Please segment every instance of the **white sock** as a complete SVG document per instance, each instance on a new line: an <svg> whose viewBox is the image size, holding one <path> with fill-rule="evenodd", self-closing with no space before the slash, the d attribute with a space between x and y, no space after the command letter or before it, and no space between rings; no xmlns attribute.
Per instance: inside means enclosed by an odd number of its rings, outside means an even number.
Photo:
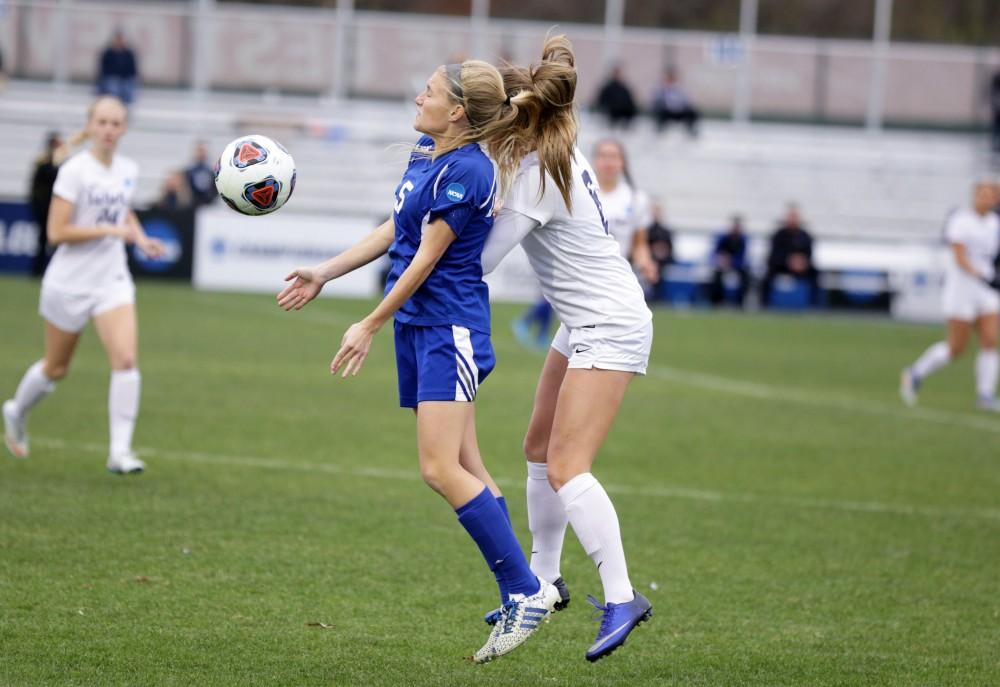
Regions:
<svg viewBox="0 0 1000 687"><path fill-rule="evenodd" d="M630 601L634 598L633 588L629 580L617 515L612 503L605 490L591 473L583 473L570 480L558 491L558 495L565 508L569 521L586 552L598 567L603 586L606 603L622 603Z"/></svg>
<svg viewBox="0 0 1000 687"><path fill-rule="evenodd" d="M110 455L115 456L131 452L132 437L139 406L141 379L139 371L135 369L112 371L109 392Z"/></svg>
<svg viewBox="0 0 1000 687"><path fill-rule="evenodd" d="M25 419L32 408L46 396L55 389L55 382L44 375L44 365L42 361L38 361L27 370L21 380L15 393L14 399L17 413L20 418Z"/></svg>
<svg viewBox="0 0 1000 687"><path fill-rule="evenodd" d="M998 375L998 352L995 350L980 350L977 356L975 369L976 377L976 387L978 397L982 399L991 399L995 397L997 387Z"/></svg>
<svg viewBox="0 0 1000 687"><path fill-rule="evenodd" d="M911 371L916 375L919 380L922 380L950 362L951 356L947 343L942 341L934 344L926 350L912 366Z"/></svg>
<svg viewBox="0 0 1000 687"><path fill-rule="evenodd" d="M548 482L546 464L528 461L527 466L528 474L526 488L529 529L533 537L530 567L536 575L551 583L560 577L560 566L561 552L568 520L566 510L560 498Z"/></svg>

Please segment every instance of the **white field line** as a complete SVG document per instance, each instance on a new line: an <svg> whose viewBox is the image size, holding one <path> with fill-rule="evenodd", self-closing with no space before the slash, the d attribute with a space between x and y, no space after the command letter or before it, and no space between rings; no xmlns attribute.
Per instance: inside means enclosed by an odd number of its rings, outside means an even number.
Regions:
<svg viewBox="0 0 1000 687"><path fill-rule="evenodd" d="M687 500L716 503L740 503L859 513L870 513L937 518L950 518L1000 521L1000 509L984 508L943 508L865 501L848 501L770 494L740 493L657 485L636 486L605 484L606 490L617 495ZM202 463L210 465L227 465L250 468L325 474L412 482L421 480L416 465L412 471L369 467L357 468L328 463L297 462L283 459L228 455L148 448L142 448L137 452L146 459ZM33 444L61 450L77 450L105 455L108 446L88 443L76 443L50 438L34 438ZM508 489L522 487L523 480L497 479L498 484Z"/></svg>
<svg viewBox="0 0 1000 687"><path fill-rule="evenodd" d="M906 408L899 404L890 404L844 396L819 394L703 373L683 370L664 366L651 365L648 370L649 377L710 391L760 400L806 405L844 412L887 417L894 419L933 423L977 430L1000 435L1000 416L974 415L948 411L919 408Z"/></svg>

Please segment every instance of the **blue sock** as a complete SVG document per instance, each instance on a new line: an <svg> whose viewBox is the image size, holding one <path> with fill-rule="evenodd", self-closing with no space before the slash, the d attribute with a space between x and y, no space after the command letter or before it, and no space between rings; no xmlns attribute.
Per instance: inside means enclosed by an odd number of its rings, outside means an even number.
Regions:
<svg viewBox="0 0 1000 687"><path fill-rule="evenodd" d="M536 577L532 572L503 509L487 487L480 494L456 510L459 521L477 544L490 569L494 572L498 585L503 593L532 595L538 591L539 585Z"/></svg>
<svg viewBox="0 0 1000 687"><path fill-rule="evenodd" d="M508 522L512 524L509 512L506 501L504 496L497 496L496 500Z"/></svg>

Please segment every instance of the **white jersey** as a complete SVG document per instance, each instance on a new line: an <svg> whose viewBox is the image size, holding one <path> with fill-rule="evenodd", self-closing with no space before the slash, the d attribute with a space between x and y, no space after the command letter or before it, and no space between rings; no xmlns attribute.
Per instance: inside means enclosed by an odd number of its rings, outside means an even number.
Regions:
<svg viewBox="0 0 1000 687"><path fill-rule="evenodd" d="M626 258L631 257L635 232L645 229L652 223L649 201L645 194L629 185L623 178L611 192L599 191L605 217L611 234L618 242L621 255Z"/></svg>
<svg viewBox="0 0 1000 687"><path fill-rule="evenodd" d="M610 325L631 328L650 322L652 314L646 305L643 292L630 266L620 253L617 243L607 229L593 171L581 152L576 148L572 166L571 213L567 208L553 179L548 176L544 194L540 193L540 167L536 153L532 153L524 158L484 249L484 271L490 272L508 251L520 241L538 278L542 292L564 325L573 328L595 325Z"/></svg>
<svg viewBox="0 0 1000 687"><path fill-rule="evenodd" d="M946 231L947 241L951 244L959 244L965 246L967 258L979 274L989 280L994 277L994 261L1000 248L1000 219L993 211L981 216L971 209L962 209L955 212L948 220ZM953 255L949 262L947 277L949 281L975 280L976 279L961 269Z"/></svg>
<svg viewBox="0 0 1000 687"><path fill-rule="evenodd" d="M138 167L132 160L115 154L109 168L99 162L90 151L82 151L71 158L60 167L52 194L73 204L71 224L86 227L104 224L121 225L126 224L138 174ZM86 293L130 279L127 264L124 242L121 238L106 236L84 242L60 244L53 255L43 279L43 285L63 292Z"/></svg>

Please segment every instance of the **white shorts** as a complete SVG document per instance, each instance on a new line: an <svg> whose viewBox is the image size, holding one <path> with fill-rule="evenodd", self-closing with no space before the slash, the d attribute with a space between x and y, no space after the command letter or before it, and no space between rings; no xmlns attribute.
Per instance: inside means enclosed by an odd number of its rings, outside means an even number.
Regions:
<svg viewBox="0 0 1000 687"><path fill-rule="evenodd" d="M946 318L968 322L974 322L982 315L1000 313L1000 293L988 286L972 279L952 279L946 280L943 295L943 307Z"/></svg>
<svg viewBox="0 0 1000 687"><path fill-rule="evenodd" d="M45 320L63 331L75 333L82 331L90 319L117 307L135 302L135 286L131 279L126 279L87 293L76 293L64 291L42 284L39 305L39 313Z"/></svg>
<svg viewBox="0 0 1000 687"><path fill-rule="evenodd" d="M564 325L560 326L550 346L569 360L568 367L574 369L600 369L622 371L645 375L649 359L653 336L652 321L630 329L612 326L596 325L590 327L568 328Z"/></svg>

